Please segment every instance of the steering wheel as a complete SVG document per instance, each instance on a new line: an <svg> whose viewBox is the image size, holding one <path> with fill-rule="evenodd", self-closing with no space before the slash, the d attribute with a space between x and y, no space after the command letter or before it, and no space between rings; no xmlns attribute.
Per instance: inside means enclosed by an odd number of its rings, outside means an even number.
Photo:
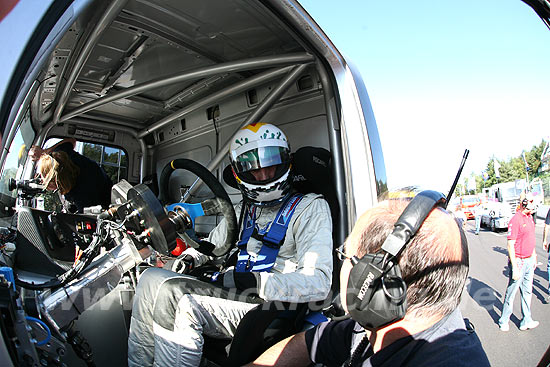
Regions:
<svg viewBox="0 0 550 367"><path fill-rule="evenodd" d="M187 227L194 227L196 217L206 215L211 215L222 214L226 221L226 231L224 244L219 248L228 249L237 241L239 230L235 212L229 196L223 186L211 172L199 163L195 161L187 159L176 159L167 164L162 170L159 181L159 200L172 213L177 212L183 209L191 223L187 223ZM176 169L184 169L189 171L196 175L205 183L215 196L215 198L205 200L198 204L178 203L168 204L168 189L169 179L171 175ZM198 246L197 250L209 255L219 256L223 254L215 253L213 245L205 241L198 241Z"/></svg>

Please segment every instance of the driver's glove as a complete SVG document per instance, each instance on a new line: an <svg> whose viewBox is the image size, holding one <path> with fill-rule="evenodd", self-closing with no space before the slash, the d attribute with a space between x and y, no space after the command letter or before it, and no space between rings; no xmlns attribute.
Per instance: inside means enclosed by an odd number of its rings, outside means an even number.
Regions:
<svg viewBox="0 0 550 367"><path fill-rule="evenodd" d="M259 285L259 274L252 272L235 272L233 268L231 268L222 273L220 272L208 272L199 277L202 280L207 282L214 283L225 288L235 288L241 291L257 295L259 294L258 283Z"/></svg>
<svg viewBox="0 0 550 367"><path fill-rule="evenodd" d="M192 271L195 266L195 261L194 259L191 255L183 253L185 254L180 255L174 262L172 266L172 271L182 274L188 274Z"/></svg>

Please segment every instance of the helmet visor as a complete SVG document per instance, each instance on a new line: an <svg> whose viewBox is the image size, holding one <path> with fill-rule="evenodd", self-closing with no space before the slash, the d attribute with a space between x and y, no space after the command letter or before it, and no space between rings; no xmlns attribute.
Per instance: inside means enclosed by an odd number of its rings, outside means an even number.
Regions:
<svg viewBox="0 0 550 367"><path fill-rule="evenodd" d="M290 156L289 151L286 147L272 146L268 146L266 147L258 147L239 155L234 159L233 164L236 173L241 173L253 170L290 162Z"/></svg>

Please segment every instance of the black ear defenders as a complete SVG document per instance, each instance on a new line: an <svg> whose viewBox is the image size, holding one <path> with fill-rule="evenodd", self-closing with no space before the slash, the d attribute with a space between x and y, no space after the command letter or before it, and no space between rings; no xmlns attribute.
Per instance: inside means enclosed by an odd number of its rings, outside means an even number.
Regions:
<svg viewBox="0 0 550 367"><path fill-rule="evenodd" d="M400 320L404 317L407 309L406 298L407 287L401 276L401 272L398 262L398 257L409 241L416 233L430 212L436 207L445 207L445 196L439 192L427 190L417 194L407 206L395 224L392 233L388 236L383 244L380 252L373 254L367 254L360 259L354 256L350 259L353 265L348 281L346 297L347 308L352 318L366 329L375 330Z"/></svg>

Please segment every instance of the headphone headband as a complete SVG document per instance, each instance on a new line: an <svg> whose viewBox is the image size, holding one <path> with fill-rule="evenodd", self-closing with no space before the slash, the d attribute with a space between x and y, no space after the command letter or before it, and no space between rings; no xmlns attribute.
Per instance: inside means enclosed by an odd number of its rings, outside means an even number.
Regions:
<svg viewBox="0 0 550 367"><path fill-rule="evenodd" d="M395 224L392 232L385 241L382 246L382 250L387 252L396 257L403 249L409 241L416 233L430 212L436 207L444 207L445 203L445 196L441 193L430 190L425 190L415 196L405 209Z"/></svg>

